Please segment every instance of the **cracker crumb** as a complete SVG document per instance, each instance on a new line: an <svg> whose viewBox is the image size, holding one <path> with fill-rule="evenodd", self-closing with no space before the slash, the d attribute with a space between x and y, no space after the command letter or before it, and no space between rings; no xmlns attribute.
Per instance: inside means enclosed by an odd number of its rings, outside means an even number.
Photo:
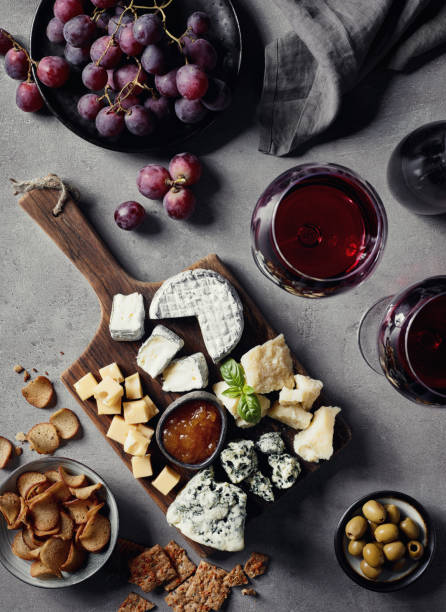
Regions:
<svg viewBox="0 0 446 612"><path fill-rule="evenodd" d="M44 372L46 376L50 376L49 375L48 371L46 371Z"/></svg>
<svg viewBox="0 0 446 612"><path fill-rule="evenodd" d="M19 364L15 364L13 368L14 372L19 373L23 372L24 368Z"/></svg>
<svg viewBox="0 0 446 612"><path fill-rule="evenodd" d="M254 578L258 576L263 575L266 571L269 558L267 555L261 553L253 552L248 560L245 564L244 569L245 572L249 578Z"/></svg>
<svg viewBox="0 0 446 612"><path fill-rule="evenodd" d="M245 588L241 591L244 596L250 596L257 597L257 591L253 588Z"/></svg>
<svg viewBox="0 0 446 612"><path fill-rule="evenodd" d="M120 606L117 612L147 612L151 610L155 607L155 604L148 600L142 597L135 593L131 592Z"/></svg>
<svg viewBox="0 0 446 612"><path fill-rule="evenodd" d="M32 370L32 371L36 373L39 371L37 369L33 367Z"/></svg>
<svg viewBox="0 0 446 612"><path fill-rule="evenodd" d="M15 439L18 441L23 442L27 441L27 438L25 433L23 432L19 432L15 435Z"/></svg>
<svg viewBox="0 0 446 612"><path fill-rule="evenodd" d="M63 357L64 353L63 351L62 351L60 351L60 355L62 355Z"/></svg>
<svg viewBox="0 0 446 612"><path fill-rule="evenodd" d="M23 381L26 382L31 378L31 377L28 371L26 369L24 372Z"/></svg>
<svg viewBox="0 0 446 612"><path fill-rule="evenodd" d="M232 587L244 585L248 584L248 580L243 570L242 565L238 564L230 571L228 575L224 578L223 583L224 584L232 588Z"/></svg>
<svg viewBox="0 0 446 612"><path fill-rule="evenodd" d="M15 448L15 454L18 456L22 455L23 451L23 449L21 447L17 446Z"/></svg>

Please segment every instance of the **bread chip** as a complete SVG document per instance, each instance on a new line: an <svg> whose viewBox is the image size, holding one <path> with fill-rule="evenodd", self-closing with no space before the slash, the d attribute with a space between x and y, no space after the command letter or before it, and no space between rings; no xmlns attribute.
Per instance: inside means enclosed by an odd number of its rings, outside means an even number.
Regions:
<svg viewBox="0 0 446 612"><path fill-rule="evenodd" d="M56 537L54 537L47 540L40 549L40 560L45 566L55 571L60 571L61 566L64 564L70 551L71 543Z"/></svg>
<svg viewBox="0 0 446 612"><path fill-rule="evenodd" d="M135 593L131 592L119 607L118 612L148 612L154 608L155 604L147 600Z"/></svg>
<svg viewBox="0 0 446 612"><path fill-rule="evenodd" d="M59 530L56 535L63 540L72 540L74 532L74 522L72 518L65 512L61 511L60 514L60 521Z"/></svg>
<svg viewBox="0 0 446 612"><path fill-rule="evenodd" d="M16 485L20 495L26 498L28 492L31 487L38 484L47 481L46 476L40 472L36 471L31 471L29 472L24 472L18 477Z"/></svg>
<svg viewBox="0 0 446 612"><path fill-rule="evenodd" d="M19 513L16 518L11 525L8 526L8 529L14 530L19 528L26 520L28 509L24 499L21 496L20 501L20 508Z"/></svg>
<svg viewBox="0 0 446 612"><path fill-rule="evenodd" d="M54 528L46 530L40 530L36 528L34 528L34 532L37 537L41 538L46 539L51 536L58 534L60 528L59 524L54 527Z"/></svg>
<svg viewBox="0 0 446 612"><path fill-rule="evenodd" d="M100 482L95 484L84 487L70 488L70 493L78 499L82 500L86 500L90 498L94 492L98 490L103 486Z"/></svg>
<svg viewBox="0 0 446 612"><path fill-rule="evenodd" d="M40 548L30 549L26 544L23 538L23 532L19 531L15 536L11 548L12 552L18 557L25 560L33 560L39 558Z"/></svg>
<svg viewBox="0 0 446 612"><path fill-rule="evenodd" d="M68 501L71 497L71 493L69 487L62 481L57 481L59 482L52 483L47 490L47 494L52 497L58 501L63 502Z"/></svg>
<svg viewBox="0 0 446 612"><path fill-rule="evenodd" d="M90 508L89 504L86 500L82 500L74 499L64 504L69 513L71 517L77 525L86 523L88 519L87 514Z"/></svg>
<svg viewBox="0 0 446 612"><path fill-rule="evenodd" d="M37 531L47 533L59 525L60 517L58 506L56 501L51 496L47 496L45 492L32 500L32 507L30 504L30 512L34 529L37 536Z"/></svg>
<svg viewBox="0 0 446 612"><path fill-rule="evenodd" d="M51 415L48 421L56 427L60 438L65 440L70 439L76 436L79 430L80 426L79 420L76 414L71 410L66 408L62 408Z"/></svg>
<svg viewBox="0 0 446 612"><path fill-rule="evenodd" d="M22 394L28 403L38 408L46 408L52 403L55 397L55 394L53 386L50 380L43 376L37 376L34 380L30 381L26 386L22 388Z"/></svg>
<svg viewBox="0 0 446 612"><path fill-rule="evenodd" d="M109 519L101 514L95 514L88 522L79 538L81 545L90 552L98 552L104 548L110 539L111 528Z"/></svg>
<svg viewBox="0 0 446 612"><path fill-rule="evenodd" d="M23 540L27 547L32 550L39 549L44 542L38 539L35 535L31 527L28 527L22 531Z"/></svg>
<svg viewBox="0 0 446 612"><path fill-rule="evenodd" d="M47 481L43 482L42 482L32 485L28 490L25 497L25 501L28 503L34 498L40 495L46 491L51 485L51 483Z"/></svg>
<svg viewBox="0 0 446 612"><path fill-rule="evenodd" d="M85 550L77 546L72 542L71 543L70 550L67 558L64 564L60 568L62 571L71 572L71 573L77 571L83 564L85 560L86 556Z"/></svg>
<svg viewBox="0 0 446 612"><path fill-rule="evenodd" d="M11 459L13 451L13 446L10 441L6 438L0 435L0 469L3 469Z"/></svg>
<svg viewBox="0 0 446 612"><path fill-rule="evenodd" d="M19 515L22 506L20 498L16 493L11 492L7 492L0 496L0 511L6 520L9 526L13 524Z"/></svg>
<svg viewBox="0 0 446 612"><path fill-rule="evenodd" d="M258 576L263 575L266 571L269 559L268 555L261 553L253 552L250 557L245 564L244 571L249 578L254 578Z"/></svg>
<svg viewBox="0 0 446 612"><path fill-rule="evenodd" d="M55 577L62 578L60 571L51 569L44 565L40 560L35 560L31 565L30 573L32 577L42 579Z"/></svg>
<svg viewBox="0 0 446 612"><path fill-rule="evenodd" d="M44 473L46 478L51 482L57 482L61 480L62 480L58 470L49 470Z"/></svg>
<svg viewBox="0 0 446 612"><path fill-rule="evenodd" d="M82 534L85 527L86 523L81 523L83 524L78 525L75 531L75 539L74 541L76 546L80 548L82 547L80 541L80 537Z"/></svg>
<svg viewBox="0 0 446 612"><path fill-rule="evenodd" d="M51 454L60 446L60 440L56 428L50 423L39 423L31 428L27 435L27 437L32 449L37 451L40 454Z"/></svg>
<svg viewBox="0 0 446 612"><path fill-rule="evenodd" d="M75 474L77 475L70 474L60 465L58 470L61 478L67 485L68 487L77 488L85 485L87 481L87 477L83 474Z"/></svg>

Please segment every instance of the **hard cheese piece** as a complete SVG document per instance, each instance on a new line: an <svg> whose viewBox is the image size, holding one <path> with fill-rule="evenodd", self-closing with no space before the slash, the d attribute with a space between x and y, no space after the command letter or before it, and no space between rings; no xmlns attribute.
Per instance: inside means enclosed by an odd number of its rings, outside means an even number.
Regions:
<svg viewBox="0 0 446 612"><path fill-rule="evenodd" d="M115 416L112 420L109 427L108 431L106 435L113 440L123 445L128 435L130 426L125 423L124 419L120 416Z"/></svg>
<svg viewBox="0 0 446 612"><path fill-rule="evenodd" d="M123 396L124 392L123 387L109 376L106 376L97 386L94 392L94 396L96 400L100 399L104 403L109 406L113 405Z"/></svg>
<svg viewBox="0 0 446 612"><path fill-rule="evenodd" d="M74 384L74 387L81 400L84 401L92 397L96 388L98 384L97 381L90 371Z"/></svg>
<svg viewBox="0 0 446 612"><path fill-rule="evenodd" d="M142 399L123 403L124 411L124 418L127 424L132 424L145 423L159 412L156 406L148 396L146 396Z"/></svg>
<svg viewBox="0 0 446 612"><path fill-rule="evenodd" d="M152 438L154 433L154 429L151 428L141 424L136 424L138 425L134 425L130 426L130 429L135 428L135 429L149 440L149 444Z"/></svg>
<svg viewBox="0 0 446 612"><path fill-rule="evenodd" d="M221 550L232 551L242 550L244 546L244 527L246 515L246 507L247 495L238 487L227 482L220 483L215 481L213 467L201 471L189 481L169 507L166 516L168 523L177 527L184 535L201 544Z"/></svg>
<svg viewBox="0 0 446 612"><path fill-rule="evenodd" d="M114 340L123 341L133 341L140 340L144 334L144 325L145 313L143 296L135 292L129 295L116 294L113 298L112 308L110 318L109 328L111 336Z"/></svg>
<svg viewBox="0 0 446 612"><path fill-rule="evenodd" d="M97 411L99 415L107 414L110 415L121 415L122 405L121 398L118 398L115 403L110 406L106 404L100 399L96 399L97 405Z"/></svg>
<svg viewBox="0 0 446 612"><path fill-rule="evenodd" d="M223 394L223 392L230 387L225 381L221 381L215 384L212 387L214 393L235 419L236 425L241 428L249 428L254 426L258 423L251 423L243 419L238 413L237 409L239 401L239 398L231 398ZM262 419L267 413L270 407L270 400L262 395L256 394L260 404L261 414Z"/></svg>
<svg viewBox="0 0 446 612"><path fill-rule="evenodd" d="M294 386L292 357L289 349L285 342L283 334L281 334L275 338L253 348L242 356L241 360L241 364L244 368L247 384L253 387L256 393L267 393L287 387L291 388Z"/></svg>
<svg viewBox="0 0 446 612"><path fill-rule="evenodd" d="M153 472L151 462L151 454L141 456L133 456L131 460L133 476L136 478L140 478L152 476Z"/></svg>
<svg viewBox="0 0 446 612"><path fill-rule="evenodd" d="M192 355L175 360L163 371L163 377L164 381L162 387L163 391L170 392L181 392L204 388L208 385L208 368L204 354L199 352Z"/></svg>
<svg viewBox="0 0 446 612"><path fill-rule="evenodd" d="M289 426L295 429L306 429L309 425L313 415L303 409L300 404L290 405L285 406L276 401L267 413L269 417L284 423Z"/></svg>
<svg viewBox="0 0 446 612"><path fill-rule="evenodd" d="M329 459L333 453L333 438L335 418L340 411L340 407L329 407L323 406L316 411L310 426L303 431L296 434L294 438L294 449L296 453L301 456L304 460L312 462L319 462L320 459Z"/></svg>
<svg viewBox="0 0 446 612"><path fill-rule="evenodd" d="M156 479L152 481L152 485L165 495L167 495L176 485L180 479L180 475L174 470L168 466L165 466Z"/></svg>
<svg viewBox="0 0 446 612"><path fill-rule="evenodd" d="M298 400L302 405L305 410L309 410L320 395L323 385L322 381L310 378L311 377L299 374L294 376L296 384L296 390L298 393Z"/></svg>
<svg viewBox="0 0 446 612"><path fill-rule="evenodd" d="M301 469L300 465L297 459L289 454L284 453L282 454L274 454L268 456L268 462L272 469L272 481L278 489L289 489L295 482L300 473Z"/></svg>
<svg viewBox="0 0 446 612"><path fill-rule="evenodd" d="M176 354L184 345L184 341L180 337L170 330L162 325L157 325L148 339L143 343L138 352L137 359L137 364L153 378L157 377L168 365Z"/></svg>
<svg viewBox="0 0 446 612"><path fill-rule="evenodd" d="M125 378L125 390L126 398L130 400L142 399L143 393L142 386L140 376L138 372L132 375Z"/></svg>
<svg viewBox="0 0 446 612"><path fill-rule="evenodd" d="M235 484L239 483L246 478L257 468L258 462L257 456L254 447L254 442L250 440L240 440L229 442L225 449L221 452L220 457L221 463L229 478Z"/></svg>
<svg viewBox="0 0 446 612"><path fill-rule="evenodd" d="M149 444L149 439L141 433L134 428L129 428L127 435L124 442L124 451L132 455L139 456L143 456L147 453L147 449Z"/></svg>
<svg viewBox="0 0 446 612"><path fill-rule="evenodd" d="M106 376L110 377L118 383L121 383L125 380L116 362L110 364L100 369L99 370L99 374L103 380Z"/></svg>
<svg viewBox="0 0 446 612"><path fill-rule="evenodd" d="M220 274L211 270L197 268L193 270L188 270L178 274L165 281L153 297L150 307L149 316L153 319L161 319L193 316L197 317L206 347L210 357L216 364L232 351L239 342L243 332L244 323L242 303L236 291L229 281Z"/></svg>

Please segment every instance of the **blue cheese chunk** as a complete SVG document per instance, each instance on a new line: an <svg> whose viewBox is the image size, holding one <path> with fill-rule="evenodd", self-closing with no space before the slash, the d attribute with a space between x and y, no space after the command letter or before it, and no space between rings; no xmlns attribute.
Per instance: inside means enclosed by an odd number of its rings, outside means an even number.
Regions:
<svg viewBox="0 0 446 612"><path fill-rule="evenodd" d="M282 489L290 488L295 482L300 473L301 469L300 464L296 458L288 454L284 453L285 454L274 454L268 456L268 462L272 469L272 481L277 488Z"/></svg>
<svg viewBox="0 0 446 612"><path fill-rule="evenodd" d="M141 346L138 352L137 359L137 364L153 378L157 377L169 364L178 351L184 346L184 340L163 325L157 325L153 330L151 335L147 339Z"/></svg>
<svg viewBox="0 0 446 612"><path fill-rule="evenodd" d="M208 383L208 368L206 360L203 353L199 352L192 355L175 360L163 371L163 377L164 381L162 389L167 392L183 392L195 389L201 389L206 387Z"/></svg>
<svg viewBox="0 0 446 612"><path fill-rule="evenodd" d="M257 468L258 462L257 456L254 447L254 442L250 440L237 440L229 443L225 449L221 452L220 457L221 463L229 478L235 484L240 483L252 473Z"/></svg>
<svg viewBox="0 0 446 612"><path fill-rule="evenodd" d="M251 492L256 495L262 498L266 501L270 502L274 501L274 496L273 487L271 481L267 476L263 475L260 471L256 470L245 480Z"/></svg>
<svg viewBox="0 0 446 612"><path fill-rule="evenodd" d="M246 504L247 496L240 488L232 484L215 482L213 468L209 468L200 472L190 480L167 510L166 517L168 523L176 527L187 537L203 545L210 546L221 551L238 551L244 549L244 527L246 516Z"/></svg>
<svg viewBox="0 0 446 612"><path fill-rule="evenodd" d="M137 292L128 295L118 294L114 295L112 305L109 326L110 333L113 340L122 341L136 341L141 339L144 334L144 326L145 312L143 296Z"/></svg>
<svg viewBox="0 0 446 612"><path fill-rule="evenodd" d="M283 441L279 432L269 432L260 436L259 440L256 443L256 447L261 452L265 454L280 454L285 452L285 445Z"/></svg>

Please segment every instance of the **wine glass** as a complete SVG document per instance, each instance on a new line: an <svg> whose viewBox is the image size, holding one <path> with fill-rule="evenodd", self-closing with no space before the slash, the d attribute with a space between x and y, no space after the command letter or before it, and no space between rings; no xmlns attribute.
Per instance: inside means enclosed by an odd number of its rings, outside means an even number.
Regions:
<svg viewBox="0 0 446 612"><path fill-rule="evenodd" d="M446 276L434 276L410 286L394 296L385 298L376 303L362 318L359 329L358 338L361 353L370 367L380 374L384 374L391 384L403 395L414 402L430 405L446 405Z"/></svg>
<svg viewBox="0 0 446 612"><path fill-rule="evenodd" d="M292 168L277 177L265 190L256 204L251 220L252 252L255 262L264 275L285 290L296 295L314 298L332 295L356 286L370 275L376 266L383 252L387 235L387 219L384 207L378 195L371 185L348 168L333 164L306 163Z"/></svg>
<svg viewBox="0 0 446 612"><path fill-rule="evenodd" d="M388 166L387 174L389 186L396 199L403 205L418 214L431 215L446 213L446 122L441 121L427 124L413 131L401 141L392 153Z"/></svg>

